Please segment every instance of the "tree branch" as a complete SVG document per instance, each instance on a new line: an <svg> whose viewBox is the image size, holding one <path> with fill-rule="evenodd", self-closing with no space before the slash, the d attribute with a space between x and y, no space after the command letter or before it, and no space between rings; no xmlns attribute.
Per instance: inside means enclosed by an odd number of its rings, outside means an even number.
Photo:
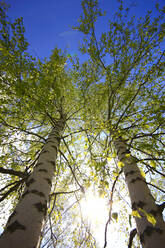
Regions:
<svg viewBox="0 0 165 248"><path fill-rule="evenodd" d="M84 187L81 185L80 184L77 179L75 174L68 160L64 154L60 149L59 151L66 161L67 162L70 169L75 180L81 189L82 192L85 193Z"/></svg>
<svg viewBox="0 0 165 248"><path fill-rule="evenodd" d="M37 137L45 141L46 143L46 139L38 134L27 130L25 130L21 128L10 125L4 120L1 118L2 120L2 124L9 127L13 129L19 130L26 133Z"/></svg>
<svg viewBox="0 0 165 248"><path fill-rule="evenodd" d="M5 193L3 195L0 199L0 203L1 202L6 198L7 198L8 195L14 191L16 191L18 189L19 185L25 181L24 179L21 180L14 183L16 184L12 187Z"/></svg>
<svg viewBox="0 0 165 248"><path fill-rule="evenodd" d="M6 169L2 167L0 167L0 173L5 174L13 175L18 176L22 178L26 177L27 175L28 177L28 173L26 172L16 171L12 169Z"/></svg>
<svg viewBox="0 0 165 248"><path fill-rule="evenodd" d="M130 233L129 241L128 248L131 248L132 247L132 243L134 238L137 233L137 229L135 229L137 228L133 229Z"/></svg>
<svg viewBox="0 0 165 248"><path fill-rule="evenodd" d="M159 190L159 191L163 191L161 192L165 193L165 191L157 186L152 184L152 183L147 182L147 184Z"/></svg>

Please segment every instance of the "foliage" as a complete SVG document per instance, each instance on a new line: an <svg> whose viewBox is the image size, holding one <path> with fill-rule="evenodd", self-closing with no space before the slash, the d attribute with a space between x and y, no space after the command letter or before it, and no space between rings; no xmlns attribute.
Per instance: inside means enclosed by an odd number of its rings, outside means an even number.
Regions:
<svg viewBox="0 0 165 248"><path fill-rule="evenodd" d="M35 59L26 52L28 44L24 36L22 17L11 23L7 17L5 8L1 5L0 34L0 94L0 110L1 130L0 134L1 146L0 168L1 176L1 197L2 207L12 200L12 209L19 200L23 191L28 175L32 173L37 159L49 133L61 114L65 113L67 117L67 123L61 144L50 199L46 221L42 233L42 241L40 247L100 247L93 237L89 225L81 214L81 200L89 188L94 187L98 194L110 203L108 224L120 223L115 228L124 233L128 242L129 233L134 225L132 216L140 217L140 213L136 211L132 212L124 178L122 173L123 163L117 159L117 155L113 143L114 138L121 136L127 144L152 192L157 204L161 204L163 200L164 160L164 108L165 102L164 93L164 54L163 45L165 33L164 18L164 9L158 9L158 16L152 19L149 11L145 17L135 20L135 18L128 19L129 8L124 8L122 0L114 19L109 21L109 29L99 36L96 29L97 20L104 15L99 8L97 1L82 0L82 14L76 29L84 33L84 39L80 48L81 53L88 55L88 60L82 63L75 57L67 56L56 47L49 58L42 61ZM149 222L155 224L154 217L140 209L146 216ZM72 68L66 68L71 61ZM126 157L130 156L129 151Z"/></svg>

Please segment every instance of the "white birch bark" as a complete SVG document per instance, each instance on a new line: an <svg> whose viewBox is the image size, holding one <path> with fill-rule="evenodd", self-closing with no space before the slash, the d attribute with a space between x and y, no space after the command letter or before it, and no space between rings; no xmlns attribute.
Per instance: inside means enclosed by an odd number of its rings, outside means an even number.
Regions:
<svg viewBox="0 0 165 248"><path fill-rule="evenodd" d="M38 246L42 227L47 210L47 204L49 200L49 195L51 188L52 181L56 167L56 162L57 154L60 142L60 138L63 132L65 124L65 121L62 117L56 124L49 136L46 143L43 148L35 167L31 175L29 176L26 187L21 199L18 203L13 213L9 218L4 232L0 238L0 248L37 248Z"/></svg>
<svg viewBox="0 0 165 248"><path fill-rule="evenodd" d="M141 243L144 248L165 248L165 223L163 220L162 214L159 207L155 202L147 185L144 178L141 173L136 163L135 158L132 157L129 150L127 148L125 143L121 139L117 139L114 143L116 148L119 161L123 162L124 164L123 170L125 175L126 182L128 187L130 197L132 205L132 210L135 210L139 212L142 218L135 218L137 228ZM147 219L145 214L139 210L139 208L143 209L147 213L153 215L156 221L155 225L151 224ZM130 154L130 156L126 156L126 154Z"/></svg>

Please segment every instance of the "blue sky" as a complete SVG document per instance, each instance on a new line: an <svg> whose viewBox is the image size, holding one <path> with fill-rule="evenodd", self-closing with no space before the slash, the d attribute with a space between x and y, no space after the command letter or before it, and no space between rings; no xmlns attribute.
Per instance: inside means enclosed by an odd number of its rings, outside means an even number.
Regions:
<svg viewBox="0 0 165 248"><path fill-rule="evenodd" d="M67 49L69 53L73 54L77 53L78 46L78 42L81 40L82 36L79 31L73 31L70 27L74 26L81 13L81 0L13 0L6 0L6 3L10 4L10 8L7 14L13 19L17 17L23 17L25 29L26 29L26 37L30 45L29 47L29 51L33 56L43 58L48 57L55 46L63 49ZM102 18L99 22L97 26L99 32L106 28L105 24L107 19L111 18L118 5L117 0L99 0L100 6L104 11L105 9L107 13L106 17ZM137 15L144 15L147 9L153 9L156 2L158 2L163 5L164 0L135 0L125 0L124 3L128 3L128 5L132 3L136 3L137 7L132 9L132 14Z"/></svg>

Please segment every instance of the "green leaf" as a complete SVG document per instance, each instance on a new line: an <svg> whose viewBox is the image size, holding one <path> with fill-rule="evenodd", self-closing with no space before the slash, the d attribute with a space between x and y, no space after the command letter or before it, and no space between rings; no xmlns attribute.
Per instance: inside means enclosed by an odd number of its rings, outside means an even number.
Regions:
<svg viewBox="0 0 165 248"><path fill-rule="evenodd" d="M150 163L151 167L156 168L156 162L155 161L151 161Z"/></svg>
<svg viewBox="0 0 165 248"><path fill-rule="evenodd" d="M132 226L132 221L131 223L132 215L129 214L129 223L131 228Z"/></svg>
<svg viewBox="0 0 165 248"><path fill-rule="evenodd" d="M112 213L112 218L116 220L117 222L118 218L118 214L119 213L116 212Z"/></svg>
<svg viewBox="0 0 165 248"><path fill-rule="evenodd" d="M107 157L107 161L109 162L112 161L112 157Z"/></svg>

